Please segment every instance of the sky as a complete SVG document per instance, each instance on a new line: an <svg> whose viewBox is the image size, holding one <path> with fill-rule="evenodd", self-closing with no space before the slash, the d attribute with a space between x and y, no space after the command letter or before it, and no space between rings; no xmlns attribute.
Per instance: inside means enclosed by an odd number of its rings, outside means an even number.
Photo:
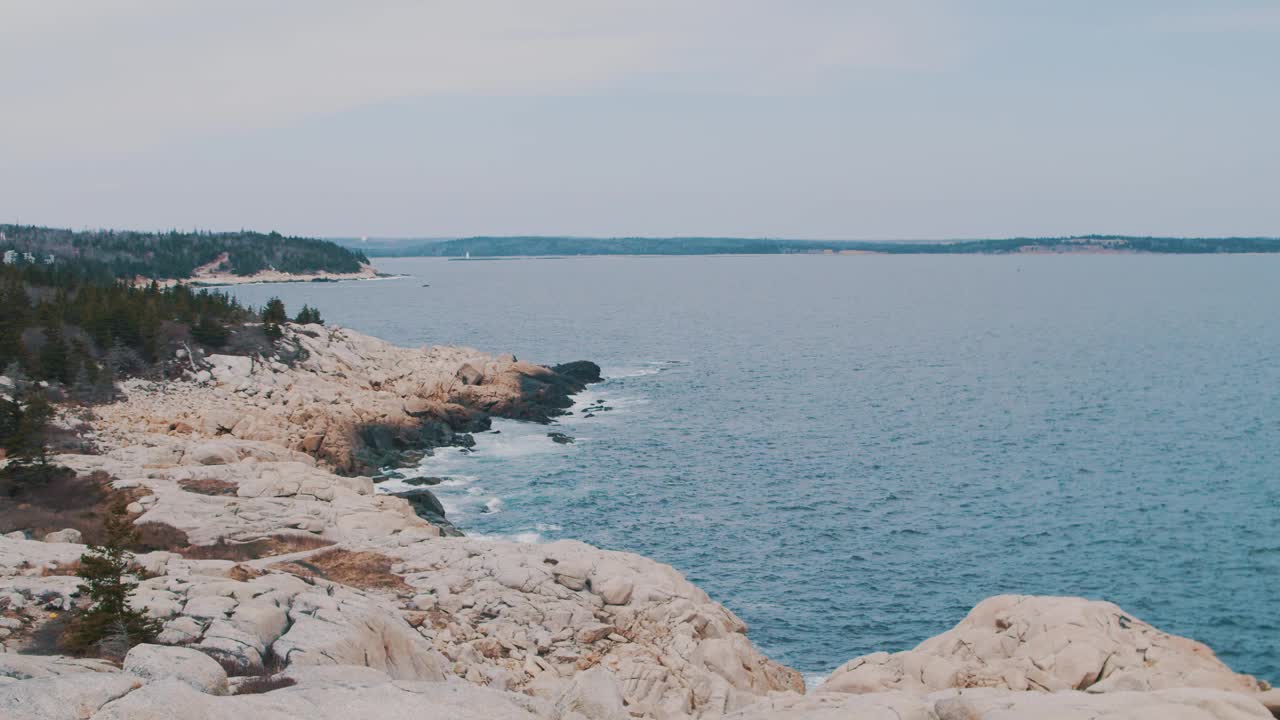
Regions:
<svg viewBox="0 0 1280 720"><path fill-rule="evenodd" d="M749 236L827 239L916 239L1107 233L1178 235L1280 235L1280 3L1164 0L884 0L468 0L464 2L287 0L0 0L0 221L80 228L259 230L318 236L440 237L488 234Z"/></svg>

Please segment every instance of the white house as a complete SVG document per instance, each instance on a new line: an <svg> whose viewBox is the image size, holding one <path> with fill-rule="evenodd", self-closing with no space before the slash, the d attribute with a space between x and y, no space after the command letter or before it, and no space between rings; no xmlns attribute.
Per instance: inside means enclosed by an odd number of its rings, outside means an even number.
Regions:
<svg viewBox="0 0 1280 720"><path fill-rule="evenodd" d="M36 258L34 254L30 252L23 252L23 259L28 263L36 263Z"/></svg>
<svg viewBox="0 0 1280 720"><path fill-rule="evenodd" d="M18 253L14 250L6 250L3 256L3 263L7 265L13 265L17 263Z"/></svg>
<svg viewBox="0 0 1280 720"><path fill-rule="evenodd" d="M51 254L47 254L44 259L44 264L51 265L55 263L56 259L55 255Z"/></svg>

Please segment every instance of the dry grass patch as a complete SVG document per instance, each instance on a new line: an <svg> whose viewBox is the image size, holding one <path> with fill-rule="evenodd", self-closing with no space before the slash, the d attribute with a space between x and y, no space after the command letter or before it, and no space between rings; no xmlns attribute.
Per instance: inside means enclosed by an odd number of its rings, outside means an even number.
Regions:
<svg viewBox="0 0 1280 720"><path fill-rule="evenodd" d="M229 579L241 582L246 582L258 577L265 575L265 571L259 570L250 566L242 564L237 564L231 568L227 575Z"/></svg>
<svg viewBox="0 0 1280 720"><path fill-rule="evenodd" d="M80 562L78 559L69 563L53 566L44 566L41 570L41 576L47 577L50 576L72 576L78 574L80 567Z"/></svg>
<svg viewBox="0 0 1280 720"><path fill-rule="evenodd" d="M160 550L180 553L189 547L189 540L187 535L184 531L166 523L156 522L145 522L134 525L138 535L138 542L129 549L139 552L146 552Z"/></svg>
<svg viewBox="0 0 1280 720"><path fill-rule="evenodd" d="M410 593L414 590L399 576L391 572L392 558L370 551L352 551L337 549L315 555L307 559L277 564L274 568L308 579L318 578L365 590L382 590L400 593Z"/></svg>
<svg viewBox="0 0 1280 720"><path fill-rule="evenodd" d="M260 694L295 685L296 681L289 677L279 675L267 677L256 677L240 683L232 694L237 695Z"/></svg>
<svg viewBox="0 0 1280 720"><path fill-rule="evenodd" d="M193 559L206 559L231 560L239 562L309 550L314 550L331 546L333 542L310 535L294 535L278 534L258 539L241 542L229 541L222 537L215 544L190 546L181 551L185 557Z"/></svg>
<svg viewBox="0 0 1280 720"><path fill-rule="evenodd" d="M0 534L18 530L25 531L34 539L42 539L46 533L69 528L80 531L85 544L100 543L105 540L103 520L117 497L128 503L151 493L143 487L116 490L110 486L115 479L101 470L88 475L78 476L68 468L49 466L42 481L9 488L10 492L0 494ZM138 525L142 536L140 542L129 549L135 551L165 550L176 544L186 545L186 535L180 531L170 533L157 527L147 531L148 524Z"/></svg>
<svg viewBox="0 0 1280 720"><path fill-rule="evenodd" d="M177 483L181 489L186 491L209 496L236 496L238 488L238 484L216 478L195 478L181 480Z"/></svg>

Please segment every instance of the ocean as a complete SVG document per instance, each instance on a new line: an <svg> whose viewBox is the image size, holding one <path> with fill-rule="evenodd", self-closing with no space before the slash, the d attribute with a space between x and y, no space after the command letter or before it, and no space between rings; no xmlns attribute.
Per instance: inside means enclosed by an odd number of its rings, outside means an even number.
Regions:
<svg viewBox="0 0 1280 720"><path fill-rule="evenodd" d="M378 270L408 277L361 282L241 286L231 292L256 306L277 294L293 312L307 302L328 320L403 345L460 344L547 364L583 359L598 361L608 379L582 395L572 414L552 427L499 420L470 453L441 450L412 472L444 479L436 489L454 522L470 535L539 542L571 538L668 562L743 619L761 650L815 680L858 654L906 649L953 626L977 601L997 593L1063 594L1110 600L1161 629L1207 642L1234 670L1280 680L1280 256L880 256L630 257L500 260L378 259ZM575 439L563 445L546 436L554 430Z"/></svg>

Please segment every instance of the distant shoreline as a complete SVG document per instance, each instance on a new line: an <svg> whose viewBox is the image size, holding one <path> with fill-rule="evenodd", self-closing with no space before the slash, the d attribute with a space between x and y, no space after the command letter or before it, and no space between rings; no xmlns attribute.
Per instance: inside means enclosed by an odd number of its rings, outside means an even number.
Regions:
<svg viewBox="0 0 1280 720"><path fill-rule="evenodd" d="M211 288L263 284L302 283L330 283L365 280L388 279L400 276L378 272L370 265L366 265L360 271L351 273L332 273L328 272L306 273L286 273L270 270L242 276L229 273L205 273L191 278L174 278L154 280L158 285L165 287L181 284L196 288ZM149 278L139 277L134 280L134 285L146 285L154 281Z"/></svg>
<svg viewBox="0 0 1280 720"><path fill-rule="evenodd" d="M840 251L824 253L593 253L557 254L521 254L469 257L422 255L376 255L376 260L434 259L452 262L478 262L516 260L562 260L580 258L662 258L685 257L720 258L765 257L838 257L872 256L876 257L933 256L1008 257L1049 256L1197 256L1264 256L1279 255L1280 251L1202 252L1173 252L1103 249L1051 250L1028 249L1023 251L1003 252L943 252L913 253L870 251Z"/></svg>
<svg viewBox="0 0 1280 720"><path fill-rule="evenodd" d="M894 241L827 241L756 238L692 237L649 238L641 237L598 238L529 236L477 237L427 241L404 240L338 240L347 247L373 257L438 257L475 260L511 257L770 255L937 255L1105 254L1247 254L1280 253L1280 237L1245 237L1193 238L1089 235L1045 238L1025 237L924 242Z"/></svg>

